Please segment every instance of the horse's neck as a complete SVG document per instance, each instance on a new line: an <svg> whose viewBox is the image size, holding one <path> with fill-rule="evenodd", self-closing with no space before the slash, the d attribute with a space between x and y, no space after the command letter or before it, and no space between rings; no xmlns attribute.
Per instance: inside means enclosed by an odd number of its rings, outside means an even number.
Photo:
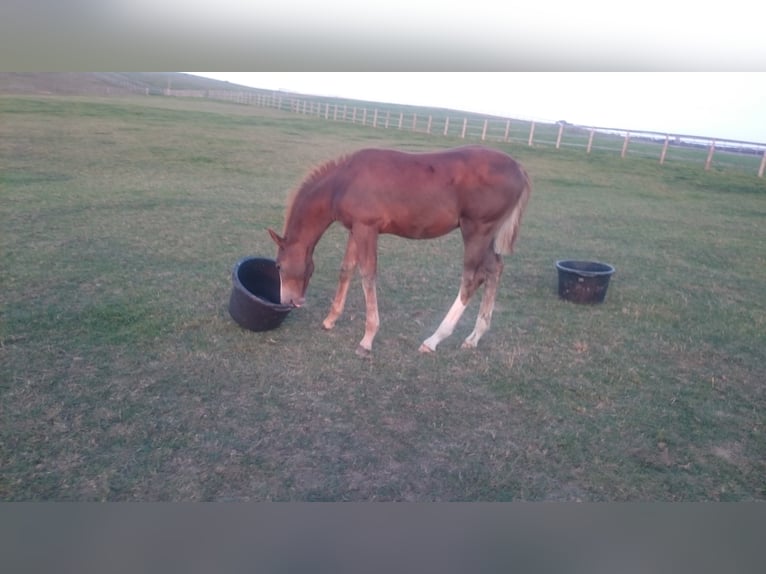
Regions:
<svg viewBox="0 0 766 574"><path fill-rule="evenodd" d="M296 198L296 203L292 209L286 226L285 235L293 242L304 244L311 251L332 222L332 217L330 211L330 198L324 193L318 191Z"/></svg>

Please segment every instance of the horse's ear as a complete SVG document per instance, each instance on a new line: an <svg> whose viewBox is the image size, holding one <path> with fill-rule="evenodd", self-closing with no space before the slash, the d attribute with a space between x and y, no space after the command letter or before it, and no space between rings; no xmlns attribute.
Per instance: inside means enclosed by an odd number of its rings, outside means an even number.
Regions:
<svg viewBox="0 0 766 574"><path fill-rule="evenodd" d="M284 243L284 239L278 235L275 231L270 228L267 229L267 230L273 240L277 245L277 246L282 247Z"/></svg>

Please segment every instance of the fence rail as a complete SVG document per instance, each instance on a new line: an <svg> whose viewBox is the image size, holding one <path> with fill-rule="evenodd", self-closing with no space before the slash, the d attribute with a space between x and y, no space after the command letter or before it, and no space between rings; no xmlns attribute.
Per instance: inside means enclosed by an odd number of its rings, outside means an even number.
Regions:
<svg viewBox="0 0 766 574"><path fill-rule="evenodd" d="M761 179L766 171L766 144L726 139L571 124L563 121L549 122L516 119L390 104L363 105L359 102L331 98L309 97L279 91L185 90L166 89L162 93L166 96L193 98L203 98L276 109L315 117L330 121L348 122L377 129L397 129L459 139L522 144L534 147L581 148L588 154L595 152L619 153L621 157L634 156L654 158L661 164L674 161L697 162L705 169L736 169L756 174Z"/></svg>

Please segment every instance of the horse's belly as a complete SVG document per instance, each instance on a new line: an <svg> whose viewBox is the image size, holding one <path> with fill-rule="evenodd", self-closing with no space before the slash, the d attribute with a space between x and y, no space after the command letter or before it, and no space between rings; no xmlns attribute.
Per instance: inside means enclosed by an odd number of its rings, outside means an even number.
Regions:
<svg viewBox="0 0 766 574"><path fill-rule="evenodd" d="M379 228L381 233L391 234L412 239L426 239L439 237L445 235L458 227L458 218L449 216L444 218L422 217L412 217L405 220L393 219L385 222Z"/></svg>
<svg viewBox="0 0 766 574"><path fill-rule="evenodd" d="M459 226L460 211L454 194L445 194L444 189L431 186L407 192L405 187L391 186L387 188L370 191L370 187L359 186L356 193L346 195L338 202L335 219L340 221L349 229L358 224L374 227L382 234L391 234L407 238L418 239L435 238L449 233ZM369 193L362 193L358 190L363 190Z"/></svg>

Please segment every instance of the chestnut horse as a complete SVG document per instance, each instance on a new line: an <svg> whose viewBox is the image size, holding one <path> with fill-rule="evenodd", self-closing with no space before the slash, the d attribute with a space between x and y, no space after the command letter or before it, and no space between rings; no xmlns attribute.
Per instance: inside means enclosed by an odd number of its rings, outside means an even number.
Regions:
<svg viewBox="0 0 766 574"><path fill-rule="evenodd" d="M466 146L433 153L410 153L381 149L364 149L323 165L313 171L297 190L288 205L283 234L268 230L278 247L276 260L281 280L281 302L296 307L303 305L308 284L314 269L312 252L326 229L336 220L350 232L341 267L339 284L329 312L323 323L324 329L331 329L343 310L350 281L356 267L360 269L366 305L365 333L356 350L360 356L369 356L379 325L376 285L378 235L386 233L412 239L436 238L460 227L464 244L463 274L458 295L439 327L420 347L420 352L432 352L443 339L450 335L475 291L484 283L485 288L474 330L464 341L463 347L474 347L489 327L499 280L503 268L502 255L512 253L531 188L530 179L522 166L507 154L481 146Z"/></svg>

